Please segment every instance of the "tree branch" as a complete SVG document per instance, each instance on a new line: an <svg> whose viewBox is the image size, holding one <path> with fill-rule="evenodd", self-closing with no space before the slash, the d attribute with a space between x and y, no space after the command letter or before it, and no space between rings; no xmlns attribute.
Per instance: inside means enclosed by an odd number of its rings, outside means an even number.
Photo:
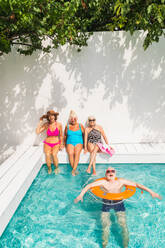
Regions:
<svg viewBox="0 0 165 248"><path fill-rule="evenodd" d="M11 18L10 17L0 16L0 19L7 21Z"/></svg>
<svg viewBox="0 0 165 248"><path fill-rule="evenodd" d="M16 42L12 42L12 46L13 44L16 45L23 45L32 47L32 45L27 43Z"/></svg>

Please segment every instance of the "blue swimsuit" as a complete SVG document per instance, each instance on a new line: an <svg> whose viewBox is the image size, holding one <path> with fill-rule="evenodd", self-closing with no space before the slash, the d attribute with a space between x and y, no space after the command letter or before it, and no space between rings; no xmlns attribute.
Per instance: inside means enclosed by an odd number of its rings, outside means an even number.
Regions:
<svg viewBox="0 0 165 248"><path fill-rule="evenodd" d="M83 136L81 128L81 125L79 124L80 129L79 129L76 131L71 130L69 129L69 125L68 123L67 134L67 139L66 144L73 144L71 145L76 146L78 144L83 144Z"/></svg>

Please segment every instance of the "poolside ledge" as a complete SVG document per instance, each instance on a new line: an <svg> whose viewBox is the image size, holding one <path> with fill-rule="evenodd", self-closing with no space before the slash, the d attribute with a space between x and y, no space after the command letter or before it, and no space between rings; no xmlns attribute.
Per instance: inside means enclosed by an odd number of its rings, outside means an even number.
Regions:
<svg viewBox="0 0 165 248"><path fill-rule="evenodd" d="M97 163L149 163L165 163L165 143L131 143L127 144L119 143L111 144L111 146L115 149L115 153L111 158L109 155L101 154L101 153L97 155ZM69 163L68 158L66 153L64 150L58 153L60 154L58 155L60 164L61 163ZM82 151L80 158L80 163L89 163L89 153L85 154L84 155ZM43 155L43 164L45 161L45 159Z"/></svg>
<svg viewBox="0 0 165 248"><path fill-rule="evenodd" d="M42 147L24 147L19 149L9 158L0 166L0 206L1 204L0 211L0 236L1 236L6 227L23 198L39 171L42 165Z"/></svg>
<svg viewBox="0 0 165 248"><path fill-rule="evenodd" d="M40 169L42 165L45 161L43 153L43 146L32 146L30 147L24 147L20 148L9 158L0 166L0 202L1 206L0 211L0 236L1 236L6 227L20 203L36 176ZM97 154L97 163L161 163L165 163L165 143L141 143L135 144L112 144L112 146L115 150L115 155L112 157L107 156L104 154ZM65 150L59 152L59 163L68 163L68 159ZM89 163L89 153L84 155L82 152L80 159L80 163Z"/></svg>

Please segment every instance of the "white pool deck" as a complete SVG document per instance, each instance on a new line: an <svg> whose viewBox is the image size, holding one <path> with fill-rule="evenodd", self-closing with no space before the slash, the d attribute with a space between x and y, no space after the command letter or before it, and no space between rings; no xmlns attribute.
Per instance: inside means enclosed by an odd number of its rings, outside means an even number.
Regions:
<svg viewBox="0 0 165 248"><path fill-rule="evenodd" d="M27 191L35 178L41 167L44 162L43 147L41 146L32 146L30 147L22 147L18 149L15 153L2 164L0 166L0 236L1 236L6 227ZM132 144L112 144L112 146L115 150L115 155L111 158L110 158L103 154L97 154L97 163L165 163L165 143L134 143ZM64 150L58 153L59 163L68 163L67 155ZM80 163L89 163L89 153L85 155L82 152L80 159Z"/></svg>

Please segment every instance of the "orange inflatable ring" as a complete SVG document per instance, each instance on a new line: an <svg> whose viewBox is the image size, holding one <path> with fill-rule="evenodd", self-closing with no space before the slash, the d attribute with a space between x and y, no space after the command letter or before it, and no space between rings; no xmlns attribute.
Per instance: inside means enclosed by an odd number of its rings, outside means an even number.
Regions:
<svg viewBox="0 0 165 248"><path fill-rule="evenodd" d="M136 191L136 187L127 185L127 186L124 187L126 188L124 192L118 193L107 193L102 190L100 186L96 186L91 188L90 191L95 195L100 198L106 199L109 200L121 200L129 198L134 195ZM96 181L105 179L107 178L99 178L101 179L97 179ZM117 181L117 178L116 179Z"/></svg>

